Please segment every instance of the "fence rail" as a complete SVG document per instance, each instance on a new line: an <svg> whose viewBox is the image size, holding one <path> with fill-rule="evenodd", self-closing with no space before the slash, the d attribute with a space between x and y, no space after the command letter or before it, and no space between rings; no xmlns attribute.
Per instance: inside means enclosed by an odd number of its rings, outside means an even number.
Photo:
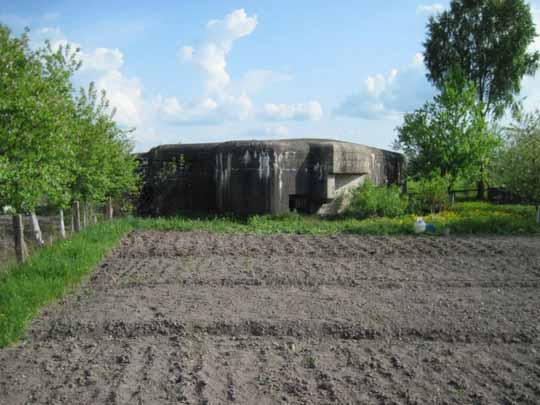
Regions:
<svg viewBox="0 0 540 405"><path fill-rule="evenodd" d="M56 209L46 206L36 207L34 215L35 220L31 214L21 215L0 215L0 271L4 270L16 261L21 263L31 254L37 250L43 245L50 245L56 240L68 238L85 227L107 219L112 219L114 215L112 202L110 199L106 205L96 205L82 204L82 208L76 203L70 208L62 210Z"/></svg>

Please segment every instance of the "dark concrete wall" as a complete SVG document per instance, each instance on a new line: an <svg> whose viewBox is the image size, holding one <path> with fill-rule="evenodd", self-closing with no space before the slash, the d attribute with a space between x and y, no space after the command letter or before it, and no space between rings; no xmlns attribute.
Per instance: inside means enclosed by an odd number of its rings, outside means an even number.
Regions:
<svg viewBox="0 0 540 405"><path fill-rule="evenodd" d="M288 212L292 205L296 209L312 212L347 188L357 186L368 177L378 184L401 183L404 160L401 154L339 141L302 139L298 140L263 141L237 141L218 144L165 145L155 148L145 154L140 155L145 182L139 204L140 214L171 215L183 210L209 212L228 212L244 215Z"/></svg>

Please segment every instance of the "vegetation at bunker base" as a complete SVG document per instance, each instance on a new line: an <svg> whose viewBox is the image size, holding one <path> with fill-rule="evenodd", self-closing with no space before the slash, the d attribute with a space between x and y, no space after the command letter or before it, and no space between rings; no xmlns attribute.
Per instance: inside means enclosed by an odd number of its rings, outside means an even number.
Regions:
<svg viewBox="0 0 540 405"><path fill-rule="evenodd" d="M413 226L417 216L412 214L403 215L395 218L377 217L362 219L343 217L329 220L313 216L305 216L294 213L280 216L255 216L243 219L231 217L193 218L182 216L170 218L142 218L131 219L130 222L135 229L148 229L170 231L246 232L264 234L287 233L326 235L337 234L378 235L405 235L414 233ZM424 216L425 221L435 225L435 235L441 234L445 228L449 229L452 235L531 235L540 234L540 226L534 222L535 207L519 205L498 205L482 202L464 202L455 204L450 210Z"/></svg>
<svg viewBox="0 0 540 405"><path fill-rule="evenodd" d="M38 314L41 307L52 301L61 297L72 289L80 282L84 275L91 271L131 228L130 224L125 221L116 221L97 225L86 229L69 240L55 242L53 246L40 250L27 262L19 266L14 267L0 276L0 348L16 340L23 334L28 323Z"/></svg>

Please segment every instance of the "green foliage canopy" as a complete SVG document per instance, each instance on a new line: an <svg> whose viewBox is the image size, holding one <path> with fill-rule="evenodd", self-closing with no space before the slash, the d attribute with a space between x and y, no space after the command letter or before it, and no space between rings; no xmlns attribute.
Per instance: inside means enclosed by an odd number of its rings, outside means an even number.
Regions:
<svg viewBox="0 0 540 405"><path fill-rule="evenodd" d="M33 51L29 46L28 33L23 34L20 38L13 38L8 28L0 25L0 116L0 202L11 205L18 211L32 210L46 195L55 200L64 199L70 178L70 170L74 157L71 147L71 135L68 124L73 107L70 95L71 91L71 77L79 65L73 52L68 48L63 48L53 51L48 43L46 47Z"/></svg>
<svg viewBox="0 0 540 405"><path fill-rule="evenodd" d="M397 128L398 136L394 148L403 150L408 160L408 167L409 175L419 177L429 177L436 175L448 178L450 188L458 177L477 171L489 161L492 151L498 143L498 139L494 132L489 130L483 112L483 104L476 101L476 89L473 83L454 78L444 85L440 94L416 111L405 115L403 125Z"/></svg>
<svg viewBox="0 0 540 405"><path fill-rule="evenodd" d="M129 131L121 129L113 120L114 112L109 113L105 92L98 96L94 85L76 95L72 83L73 76L81 64L78 50L72 50L69 46L53 49L49 43L36 50L29 46L28 31L20 37L14 37L7 27L0 25L0 117L0 206L10 205L18 212L27 212L46 201L63 208L74 199L81 199L85 201L101 201L107 197L116 197L135 189L137 179L135 174L136 162L131 153L132 146L127 137Z"/></svg>
<svg viewBox="0 0 540 405"><path fill-rule="evenodd" d="M501 185L527 202L534 204L538 207L540 204L540 111L533 114L526 115L516 124L506 130L506 143L499 157L496 162L496 175Z"/></svg>
<svg viewBox="0 0 540 405"><path fill-rule="evenodd" d="M77 162L74 173L74 180L72 188L75 199L86 201L102 201L107 197L117 197L124 192L133 191L136 187L137 179L135 175L136 163L135 158L131 155L132 146L127 137L129 131L120 129L113 120L114 112L108 113L109 105L104 92L99 94L94 84L90 83L88 89L80 89L77 99L76 116L74 122L76 136L74 142L74 148Z"/></svg>
<svg viewBox="0 0 540 405"><path fill-rule="evenodd" d="M491 112L498 116L514 103L515 96L520 90L521 81L524 75L533 75L539 67L540 53L527 51L536 36L535 26L531 14L530 6L523 0L451 0L450 9L429 20L427 38L424 44L424 57L428 72L428 78L441 90L453 71L460 70L466 79L473 81L476 87L478 101L485 104L485 113Z"/></svg>

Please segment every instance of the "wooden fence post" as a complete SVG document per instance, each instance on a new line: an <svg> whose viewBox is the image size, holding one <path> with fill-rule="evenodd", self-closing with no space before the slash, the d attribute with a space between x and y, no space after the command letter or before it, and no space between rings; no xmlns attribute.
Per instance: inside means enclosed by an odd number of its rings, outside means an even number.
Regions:
<svg viewBox="0 0 540 405"><path fill-rule="evenodd" d="M23 215L17 214L12 217L13 222L13 226L15 247L15 251L17 263L21 264L25 262L28 256L28 253L24 239L24 228L22 216Z"/></svg>
<svg viewBox="0 0 540 405"><path fill-rule="evenodd" d="M95 206L91 204L89 206L89 223L90 221L93 225L97 224L97 216L95 212Z"/></svg>
<svg viewBox="0 0 540 405"><path fill-rule="evenodd" d="M82 207L82 227L85 228L87 227L88 223L88 207L86 202L83 202Z"/></svg>
<svg viewBox="0 0 540 405"><path fill-rule="evenodd" d="M60 235L62 239L66 239L66 235L64 219L64 213L63 209L59 209L59 227Z"/></svg>
<svg viewBox="0 0 540 405"><path fill-rule="evenodd" d="M34 210L31 213L31 218L32 230L34 234L34 237L38 245L41 247L45 245L40 227L38 218Z"/></svg>
<svg viewBox="0 0 540 405"><path fill-rule="evenodd" d="M108 220L113 220L114 213L113 208L112 199L110 196L107 201L106 210L106 216Z"/></svg>
<svg viewBox="0 0 540 405"><path fill-rule="evenodd" d="M80 232L81 228L80 205L79 207L79 201L74 201L72 211L73 209L73 221L74 231L76 232Z"/></svg>

